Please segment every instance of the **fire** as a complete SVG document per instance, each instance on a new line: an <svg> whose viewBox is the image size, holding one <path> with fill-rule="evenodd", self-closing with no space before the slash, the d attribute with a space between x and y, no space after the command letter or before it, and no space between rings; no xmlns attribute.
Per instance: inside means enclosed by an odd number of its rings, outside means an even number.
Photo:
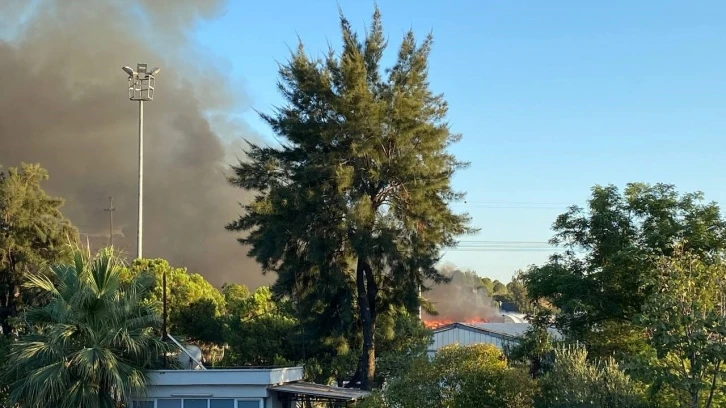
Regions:
<svg viewBox="0 0 726 408"><path fill-rule="evenodd" d="M430 329L434 329L455 323L453 320L443 319L435 320L423 320L424 326ZM482 318L471 318L458 322L461 323L468 324L472 324L487 323L489 320Z"/></svg>
<svg viewBox="0 0 726 408"><path fill-rule="evenodd" d="M439 327L445 326L453 323L453 321L449 320L424 320L423 322L425 326L426 327L430 329L435 329Z"/></svg>

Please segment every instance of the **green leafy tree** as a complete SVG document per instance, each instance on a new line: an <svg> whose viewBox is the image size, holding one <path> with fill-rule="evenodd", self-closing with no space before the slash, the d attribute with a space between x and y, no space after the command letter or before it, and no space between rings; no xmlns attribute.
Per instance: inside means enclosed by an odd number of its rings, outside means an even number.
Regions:
<svg viewBox="0 0 726 408"><path fill-rule="evenodd" d="M286 299L281 299L275 300L272 292L269 286L261 286L251 293L246 286L238 284L225 284L222 289L223 296L227 305L227 310L229 314L235 314L243 319L251 319L275 312L285 311L283 313L290 313L290 302Z"/></svg>
<svg viewBox="0 0 726 408"><path fill-rule="evenodd" d="M726 355L726 266L720 258L707 264L697 255L683 251L685 244L678 244L673 256L660 258L656 272L652 275L649 282L654 288L653 292L646 300L641 314L637 316L636 322L646 328L648 341L654 353L639 356L633 368L651 382L657 389L670 388L688 395L680 406L694 408L720 406L725 402L721 380L724 373L724 362Z"/></svg>
<svg viewBox="0 0 726 408"><path fill-rule="evenodd" d="M179 320L177 318L188 311L182 310L197 302L197 307L204 307L200 302L213 305L215 318L225 312L225 300L223 294L200 275L188 272L185 268L179 268L171 267L167 261L162 259L138 259L122 271L122 278L128 281L142 274L152 274L155 282L152 291L147 294L146 301L150 303L158 313L162 313L163 287L163 276L166 275L167 287L167 308L170 319L169 330L174 331ZM208 322L213 325L213 321Z"/></svg>
<svg viewBox="0 0 726 408"><path fill-rule="evenodd" d="M177 334L184 337L186 341L208 344L222 345L224 343L223 328L223 317L219 315L216 304L210 299L204 298L195 302L181 306L174 310L169 319L172 327L175 329L175 335Z"/></svg>
<svg viewBox="0 0 726 408"><path fill-rule="evenodd" d="M481 280L482 285L490 296L492 296L494 292L494 283L491 279L491 278L486 277L482 277Z"/></svg>
<svg viewBox="0 0 726 408"><path fill-rule="evenodd" d="M551 319L551 312L545 308L530 315L531 324L519 341L513 344L505 345L504 350L510 362L515 364L520 363L528 364L529 368L529 373L532 378L537 378L550 370L554 360L554 351L557 344L558 340L553 337L549 331Z"/></svg>
<svg viewBox="0 0 726 408"><path fill-rule="evenodd" d="M167 299L167 332L179 340L192 343L200 347L204 355L204 364L216 364L223 356L223 346L224 338L223 334L225 306L225 300L222 293L199 274L190 272L183 268L172 267L165 259L137 259L123 271L123 279L127 281L141 274L151 274L154 279L153 290L148 293L145 301L155 309L159 314L163 314L163 282L166 275Z"/></svg>
<svg viewBox="0 0 726 408"><path fill-rule="evenodd" d="M121 262L110 249L104 249L94 257L82 250L74 251L73 263L52 265L49 276L32 275L28 277L28 287L36 289L46 301L43 306L30 307L24 315L30 330L12 344L3 376L13 380L8 395L12 403L25 407L48 406L63 408L119 407L133 396L142 395L149 380L147 369L158 362L167 347L159 340L158 332L160 321L158 314L142 300L153 287L153 276L139 275L126 285L121 280Z"/></svg>
<svg viewBox="0 0 726 408"><path fill-rule="evenodd" d="M496 279L493 283L492 288L492 295L496 296L497 295L507 295L508 293L506 285L505 285L501 282L497 280Z"/></svg>
<svg viewBox="0 0 726 408"><path fill-rule="evenodd" d="M287 365L301 360L300 350L295 337L289 334L295 332L297 322L293 317L275 313L257 317L249 320L231 319L227 328L226 339L229 347L225 352L224 363L229 366L258 366Z"/></svg>
<svg viewBox="0 0 726 408"><path fill-rule="evenodd" d="M487 408L504 407L523 408L532 406L535 390L535 383L530 379L525 371L515 368L509 368L503 355L495 346L486 344L477 344L465 347L457 346L448 346L439 350L432 361L425 358L415 360L406 373L391 379L383 390L375 394L361 405L365 407L431 408Z"/></svg>
<svg viewBox="0 0 726 408"><path fill-rule="evenodd" d="M452 133L446 121L447 107L442 95L433 94L428 85L428 57L432 43L431 35L418 45L412 32L405 35L395 63L384 75L379 64L386 46L380 15L376 9L371 28L362 41L341 15L343 47L338 56L332 49L325 60L312 60L306 55L302 44L280 71L280 88L287 105L277 108L274 115L261 115L279 137L279 147L250 144L246 159L234 167L233 185L258 192L256 198L245 207L245 215L227 227L247 234L239 241L251 247L249 255L258 260L264 271L277 273L274 292L300 299L311 296L309 311L321 310L316 314L328 333L343 334L358 326L362 332L361 356L356 377L364 388L370 388L375 374L375 337L378 314L402 303L411 310L418 306L418 289L427 278L437 282L446 281L435 268L441 248L455 245L455 237L470 232L468 216L452 213L448 204L464 197L450 187L454 172L467 166L445 150L461 136Z"/></svg>
<svg viewBox="0 0 726 408"><path fill-rule="evenodd" d="M530 299L524 281L524 277L525 271L519 270L511 281L506 285L507 289L507 299L505 300L512 302L520 313L529 314L534 313L537 306L536 302Z"/></svg>
<svg viewBox="0 0 726 408"><path fill-rule="evenodd" d="M531 408L537 391L537 385L528 375L525 370L514 368L507 368L502 370L480 370L463 376L460 390L454 399L452 406L458 408Z"/></svg>
<svg viewBox="0 0 726 408"><path fill-rule="evenodd" d="M631 323L652 290L645 280L655 268L654 255L671 255L673 243L679 239L687 239L687 249L707 260L726 248L726 226L716 203L703 203L702 193L679 194L672 185L632 183L627 185L622 195L615 186L595 186L586 209L574 206L558 217L553 226L555 233L552 243L564 246L566 253L553 256L547 264L529 270L523 278L530 298L548 300L557 310L557 324L565 333L578 340L607 339L602 346L591 344L591 352L600 357L614 353L631 353L640 340L636 329Z"/></svg>
<svg viewBox="0 0 726 408"><path fill-rule="evenodd" d="M540 379L541 392L536 401L536 408L643 408L648 407L642 385L634 381L623 372L612 358L607 359L601 363L588 361L587 352L581 345L573 347L560 347L555 350L555 362L553 368Z"/></svg>
<svg viewBox="0 0 726 408"><path fill-rule="evenodd" d="M464 382L471 379L470 375L477 372L500 371L507 369L507 362L500 350L489 344L475 344L467 347L455 346L449 346L439 349L433 360L433 369L440 382L439 390L441 401L453 401L465 386Z"/></svg>
<svg viewBox="0 0 726 408"><path fill-rule="evenodd" d="M404 310L397 313L382 314L383 319L390 319L392 321L378 326L377 338L379 339L377 376L379 377L379 383L383 383L386 378L394 378L407 372L413 362L426 356L433 341L433 332L425 327L417 315L412 315Z"/></svg>
<svg viewBox="0 0 726 408"><path fill-rule="evenodd" d="M228 313L236 313L240 315L248 314L247 309L248 300L251 294L248 287L244 285L235 283L226 283L222 285L221 291L226 305L226 309Z"/></svg>
<svg viewBox="0 0 726 408"><path fill-rule="evenodd" d="M68 259L67 244L77 242L77 231L61 213L62 199L47 195L41 187L41 183L48 179L48 172L36 164L23 164L19 167L9 168L6 173L0 171L0 324L3 334L9 336L13 331L13 317L17 315L18 308L25 297L20 285L27 276L37 274L42 267L51 263Z"/></svg>
<svg viewBox="0 0 726 408"><path fill-rule="evenodd" d="M233 284L228 284L223 287L223 292L228 303L228 310L225 320L224 337L229 349L225 353L224 364L232 366L263 366L287 364L303 360L300 338L293 334L298 331L298 322L288 301L282 300L275 301L269 288L265 286L259 288L252 293L243 285Z"/></svg>

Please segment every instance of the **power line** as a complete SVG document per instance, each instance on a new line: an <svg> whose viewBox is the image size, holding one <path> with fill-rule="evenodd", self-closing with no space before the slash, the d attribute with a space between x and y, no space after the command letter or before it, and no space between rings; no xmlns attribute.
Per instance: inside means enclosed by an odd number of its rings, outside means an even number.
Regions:
<svg viewBox="0 0 726 408"><path fill-rule="evenodd" d="M562 248L557 248L553 247L551 248L448 248L443 252L546 252L544 253L557 252L563 250Z"/></svg>
<svg viewBox="0 0 726 408"><path fill-rule="evenodd" d="M549 241L528 241L506 240L460 240L458 244L516 244L544 244L549 245Z"/></svg>
<svg viewBox="0 0 726 408"><path fill-rule="evenodd" d="M565 250L565 248L553 245L546 241L519 241L513 240L509 241L505 240L464 240L459 242L457 246L445 249L445 251L458 252L550 252L559 252ZM577 253L582 251L574 250Z"/></svg>
<svg viewBox="0 0 726 408"><path fill-rule="evenodd" d="M563 202L528 202L506 201L470 201L466 201L457 203L453 203L449 206L453 208L476 208L499 209L530 209L553 210L565 211L566 210L573 205L573 203Z"/></svg>

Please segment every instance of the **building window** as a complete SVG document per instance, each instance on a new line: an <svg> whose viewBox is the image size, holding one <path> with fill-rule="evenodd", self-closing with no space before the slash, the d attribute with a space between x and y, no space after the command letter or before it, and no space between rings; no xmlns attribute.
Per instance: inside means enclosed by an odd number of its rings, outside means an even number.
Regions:
<svg viewBox="0 0 726 408"><path fill-rule="evenodd" d="M132 401L130 408L263 408L263 399L243 399L221 398L217 399L213 398L189 398L187 399L168 399L142 400Z"/></svg>
<svg viewBox="0 0 726 408"><path fill-rule="evenodd" d="M209 408L235 408L235 400L233 399L211 399L210 401Z"/></svg>
<svg viewBox="0 0 726 408"><path fill-rule="evenodd" d="M208 399L184 399L183 402L183 408L208 408Z"/></svg>
<svg viewBox="0 0 726 408"><path fill-rule="evenodd" d="M181 401L181 399L158 399L157 402L156 408L182 408Z"/></svg>
<svg viewBox="0 0 726 408"><path fill-rule="evenodd" d="M262 401L260 400L238 400L237 403L237 408L262 408Z"/></svg>

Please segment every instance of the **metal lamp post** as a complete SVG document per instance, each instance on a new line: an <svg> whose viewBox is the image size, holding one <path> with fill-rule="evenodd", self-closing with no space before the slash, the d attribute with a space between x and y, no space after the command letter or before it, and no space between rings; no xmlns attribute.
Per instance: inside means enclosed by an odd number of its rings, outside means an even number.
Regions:
<svg viewBox="0 0 726 408"><path fill-rule="evenodd" d="M128 66L121 67L123 71L128 74L128 91L130 100L139 102L138 136L139 140L138 161L138 213L137 236L137 259L142 259L143 229L143 128L143 106L144 102L153 100L155 84L155 77L159 72L160 68L154 68L149 71L146 64L137 64L136 71Z"/></svg>

